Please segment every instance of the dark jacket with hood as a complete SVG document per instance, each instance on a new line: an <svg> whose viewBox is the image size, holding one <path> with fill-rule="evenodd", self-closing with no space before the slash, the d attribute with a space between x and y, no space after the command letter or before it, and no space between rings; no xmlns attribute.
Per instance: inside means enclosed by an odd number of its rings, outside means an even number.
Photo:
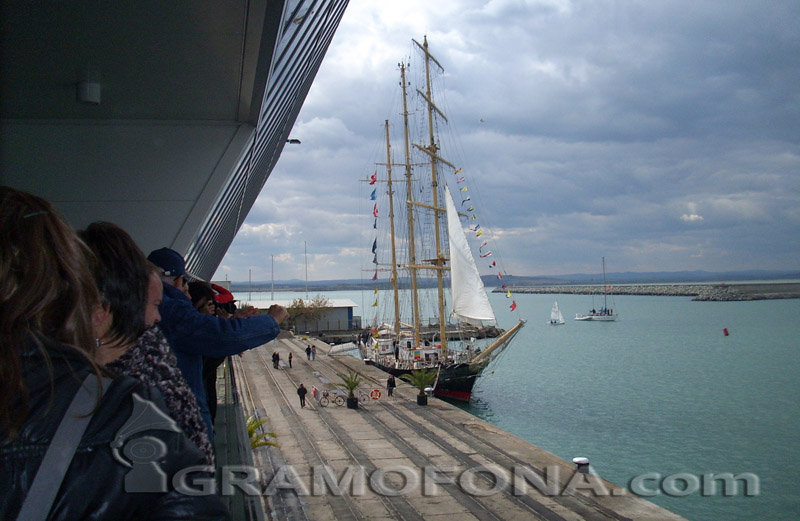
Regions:
<svg viewBox="0 0 800 521"><path fill-rule="evenodd" d="M229 519L229 513L218 496L211 494L195 496L184 494L179 490L203 479L210 480L211 474L203 471L207 459L179 429L140 427L141 431L124 435L123 426L137 423L132 417L135 396L150 402L147 407L157 407L157 414L166 416L165 407L158 391L130 377L119 377L109 385L80 442L51 508L47 520L175 520L180 519L213 520ZM57 345L48 345L52 366L48 367L41 352L31 343L22 356L22 368L29 395L28 418L17 436L10 440L4 426L0 427L0 519L11 520L16 518L49 445L80 384L92 370L85 358L73 349ZM137 457L136 444L157 448L156 454L145 452L148 467L143 467L143 461L132 461L131 456ZM194 469L184 482L173 479L179 470ZM116 439L119 443L116 450L112 447ZM7 401L13 397L0 397Z"/></svg>

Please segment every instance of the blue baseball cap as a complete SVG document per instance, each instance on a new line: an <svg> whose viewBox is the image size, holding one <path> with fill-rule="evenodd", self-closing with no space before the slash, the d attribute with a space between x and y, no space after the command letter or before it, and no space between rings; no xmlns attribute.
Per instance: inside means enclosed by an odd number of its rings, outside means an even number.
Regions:
<svg viewBox="0 0 800 521"><path fill-rule="evenodd" d="M152 251L147 258L148 260L163 270L165 276L174 278L186 275L185 263L184 259L177 251L165 247L160 249Z"/></svg>

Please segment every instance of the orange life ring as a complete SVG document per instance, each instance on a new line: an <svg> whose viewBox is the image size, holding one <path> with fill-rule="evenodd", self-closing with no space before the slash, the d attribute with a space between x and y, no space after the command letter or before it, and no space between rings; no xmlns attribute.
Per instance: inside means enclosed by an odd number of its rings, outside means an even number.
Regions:
<svg viewBox="0 0 800 521"><path fill-rule="evenodd" d="M370 397L374 400L377 400L381 398L381 391L378 389L374 389L369 393Z"/></svg>

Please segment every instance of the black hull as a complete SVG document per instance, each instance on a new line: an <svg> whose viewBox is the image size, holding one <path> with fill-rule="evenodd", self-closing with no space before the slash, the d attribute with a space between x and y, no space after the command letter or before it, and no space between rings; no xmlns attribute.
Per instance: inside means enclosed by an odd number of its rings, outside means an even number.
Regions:
<svg viewBox="0 0 800 521"><path fill-rule="evenodd" d="M434 396L460 401L469 402L471 397L471 393L477 379L486 364L477 364L461 363L442 366L434 392ZM413 371L410 369L398 369L367 358L365 362L386 372L394 376L400 377Z"/></svg>

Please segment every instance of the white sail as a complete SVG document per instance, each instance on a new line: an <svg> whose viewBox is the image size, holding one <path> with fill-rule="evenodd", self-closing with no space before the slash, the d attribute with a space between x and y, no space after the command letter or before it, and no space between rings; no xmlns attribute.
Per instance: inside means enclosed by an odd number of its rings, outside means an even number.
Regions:
<svg viewBox="0 0 800 521"><path fill-rule="evenodd" d="M564 322L563 316L558 306L557 302L555 302L552 308L550 318L550 323L556 325L565 323Z"/></svg>
<svg viewBox="0 0 800 521"><path fill-rule="evenodd" d="M454 203L448 187L445 185L445 193L449 241L451 272L451 293L453 314L459 319L479 327L483 325L483 321L495 321L495 316L467 241Z"/></svg>

